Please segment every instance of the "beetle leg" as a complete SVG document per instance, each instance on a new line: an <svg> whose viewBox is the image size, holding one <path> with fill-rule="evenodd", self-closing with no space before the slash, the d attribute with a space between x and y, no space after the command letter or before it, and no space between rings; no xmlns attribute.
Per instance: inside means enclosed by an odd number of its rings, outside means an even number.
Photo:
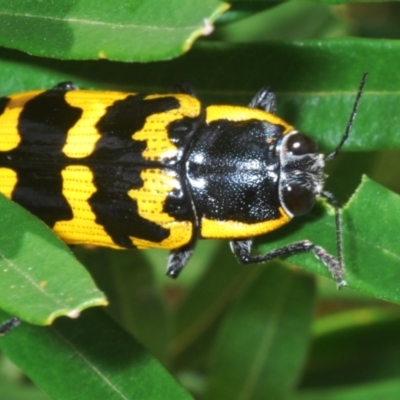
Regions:
<svg viewBox="0 0 400 400"><path fill-rule="evenodd" d="M182 82L184 83L179 83L174 85L174 89L173 87L175 93L186 94L190 95L194 97L198 97L195 94L193 87L190 84L186 83Z"/></svg>
<svg viewBox="0 0 400 400"><path fill-rule="evenodd" d="M166 273L169 277L173 278L177 278L184 267L193 253L195 243L194 241L176 250L172 250L168 258L167 269Z"/></svg>
<svg viewBox="0 0 400 400"><path fill-rule="evenodd" d="M61 82L56 85L51 89L53 90L57 90L66 91L75 90L79 90L79 87L72 82L70 81L64 81L66 82Z"/></svg>
<svg viewBox="0 0 400 400"><path fill-rule="evenodd" d="M249 104L249 107L254 108L260 109L273 114L276 114L277 110L276 97L275 93L271 91L270 87L262 87L259 91L254 97Z"/></svg>
<svg viewBox="0 0 400 400"><path fill-rule="evenodd" d="M5 335L15 328L15 327L19 325L21 321L19 318L15 317L11 317L10 319L0 324L0 336L4 336Z"/></svg>
<svg viewBox="0 0 400 400"><path fill-rule="evenodd" d="M318 260L320 260L328 269L332 276L338 283L338 287L346 286L346 283L343 279L344 272L338 260L333 256L328 253L322 247L318 246L307 240L298 242L276 249L264 254L252 256L251 254L252 246L252 240L235 240L230 242L230 246L232 251L240 263L247 264L256 263L260 263L268 261L278 257L283 257L306 252L312 251Z"/></svg>

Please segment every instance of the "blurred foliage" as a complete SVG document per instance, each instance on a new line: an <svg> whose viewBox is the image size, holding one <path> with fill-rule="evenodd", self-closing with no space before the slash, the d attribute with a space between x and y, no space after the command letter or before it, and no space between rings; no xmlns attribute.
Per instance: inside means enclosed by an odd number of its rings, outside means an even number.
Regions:
<svg viewBox="0 0 400 400"><path fill-rule="evenodd" d="M364 194L367 212L356 217L372 237L389 241L393 248L382 248L381 259L374 259L369 279L338 292L333 281L300 271L294 263L313 271L318 269L308 255L258 266L238 266L225 242L201 242L179 280L172 281L164 276L166 253L162 251L119 252L102 249L75 249L76 256L88 269L111 303L106 312L118 325L96 310L84 311L85 318L67 322L62 320L47 328L24 325L0 340L0 348L8 355L0 357L0 398L10 400L39 400L49 398L32 384L31 379L55 399L85 399L97 390L109 390L107 398L154 399L157 392L162 399L191 398L170 381L157 360L197 399L295 399L364 400L381 398L397 400L400 396L400 314L395 264L399 258L396 252L396 193L400 193L399 113L400 103L396 61L400 34L400 4L385 2L328 4L333 2L277 2L232 0L231 9L219 18L211 35L202 37L192 51L174 61L127 65L104 61L70 61L46 60L19 54L15 48L31 53L56 51L52 57L67 58L76 47L70 46L65 56L55 37L46 49L37 31L30 51L30 31L20 36L25 40L16 44L10 32L21 27L3 24L1 30L8 31L10 40L0 52L2 93L52 86L59 81L71 79L84 87L150 91L167 89L179 79L193 81L200 98L206 102L219 101L244 104L258 87L268 83L277 90L280 115L317 138L323 150L332 148L343 131L361 74L366 68L371 74L348 147L327 168L327 187L343 204L353 195L364 173L389 191L367 182L353 198L360 212ZM184 44L202 27L201 19L189 36L174 38L174 46L166 52L159 42L153 46L139 46L126 55L125 61L168 59L187 49ZM320 205L310 216L293 225L294 236L315 235L322 240L333 240L333 224L319 222L331 217ZM224 9L220 3L209 1L205 19ZM362 232L357 237L366 259L368 247L380 247L363 239ZM345 239L345 254L355 252L350 239ZM135 364L131 365L123 349L132 349ZM159 24L178 13L170 9L168 16L158 15ZM275 244L263 237L258 243L264 249ZM346 235L351 238L352 228L346 219ZM284 234L273 240L290 239L290 232ZM168 34L162 29L162 40L168 44ZM89 48L87 56L72 57L80 59L93 58ZM96 353L110 354L114 356L96 358ZM242 54L243 64L238 63L236 54ZM86 391L68 389L86 386ZM390 303L376 298L390 298ZM57 32L57 23L50 27ZM116 346L115 341L127 346Z"/></svg>

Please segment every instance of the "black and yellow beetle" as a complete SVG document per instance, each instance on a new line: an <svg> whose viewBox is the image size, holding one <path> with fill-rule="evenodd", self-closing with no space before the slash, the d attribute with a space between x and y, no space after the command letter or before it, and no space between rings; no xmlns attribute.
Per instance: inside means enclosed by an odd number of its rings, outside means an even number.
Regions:
<svg viewBox="0 0 400 400"><path fill-rule="evenodd" d="M173 94L144 94L80 90L70 82L62 83L49 90L16 94L0 99L0 191L41 219L69 244L89 244L123 249L138 248L159 248L171 250L166 272L169 276L176 277L187 262L198 239L229 239L233 253L241 263L260 263L276 257L311 251L327 266L339 285L344 284L339 211L333 196L323 190L325 160L333 158L346 140L356 112L366 76L364 75L346 132L336 150L326 158L318 152L315 142L275 115L276 107L275 95L267 88L261 89L247 107L216 105L203 107L187 85L179 85ZM336 209L338 259L329 254L322 248L308 241L301 241L261 255L251 255L253 237L268 233L289 222L293 216L304 214L311 209L317 196L325 197Z"/></svg>

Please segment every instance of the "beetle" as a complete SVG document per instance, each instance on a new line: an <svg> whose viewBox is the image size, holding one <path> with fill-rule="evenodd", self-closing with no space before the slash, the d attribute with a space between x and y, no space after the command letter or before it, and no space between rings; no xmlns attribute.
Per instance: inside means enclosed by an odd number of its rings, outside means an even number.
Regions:
<svg viewBox="0 0 400 400"><path fill-rule="evenodd" d="M63 82L50 89L11 95L0 99L0 192L24 207L43 221L68 244L92 244L120 249L141 248L161 248L170 250L166 273L173 278L178 276L192 253L198 239L228 239L233 253L241 263L260 263L279 257L310 251L326 265L339 286L345 285L339 207L333 195L323 190L325 162L335 157L348 137L360 100L367 74L364 74L345 133L333 153L326 157L319 153L315 140L299 132L276 115L276 96L268 87L262 88L247 107L224 105L202 106L189 85L178 85L172 94L146 94L80 90L72 82ZM337 257L328 253L321 247L307 240L290 244L265 254L252 255L252 238L275 230L289 222L293 217L307 213L319 196L323 197L336 209Z"/></svg>

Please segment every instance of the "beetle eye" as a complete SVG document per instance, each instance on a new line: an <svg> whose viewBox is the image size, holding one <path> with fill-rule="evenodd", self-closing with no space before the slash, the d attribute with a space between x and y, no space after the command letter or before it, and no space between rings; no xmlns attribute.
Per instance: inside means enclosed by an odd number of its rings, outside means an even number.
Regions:
<svg viewBox="0 0 400 400"><path fill-rule="evenodd" d="M282 190L282 199L284 204L289 211L295 216L299 216L305 214L309 212L313 206L315 202L315 196L313 192L308 189L304 184L296 183L286 186Z"/></svg>
<svg viewBox="0 0 400 400"><path fill-rule="evenodd" d="M300 133L297 133L292 135L288 138L286 143L287 147L287 151L292 152L293 155L302 155L312 153L316 153L318 150L316 142L312 139L305 135Z"/></svg>

